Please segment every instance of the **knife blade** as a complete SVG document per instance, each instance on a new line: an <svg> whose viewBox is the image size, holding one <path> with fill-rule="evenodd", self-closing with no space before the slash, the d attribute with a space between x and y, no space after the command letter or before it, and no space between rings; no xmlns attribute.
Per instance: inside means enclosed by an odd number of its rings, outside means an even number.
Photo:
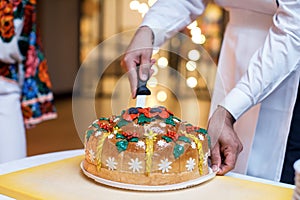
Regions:
<svg viewBox="0 0 300 200"><path fill-rule="evenodd" d="M147 79L146 81L141 80L138 74L138 80L136 96L136 107L145 107L146 103L146 97L147 95L151 95L151 91L146 87L147 83ZM139 66L137 66L137 72L139 72Z"/></svg>
<svg viewBox="0 0 300 200"><path fill-rule="evenodd" d="M136 107L145 107L146 103L146 95L137 95L136 98Z"/></svg>

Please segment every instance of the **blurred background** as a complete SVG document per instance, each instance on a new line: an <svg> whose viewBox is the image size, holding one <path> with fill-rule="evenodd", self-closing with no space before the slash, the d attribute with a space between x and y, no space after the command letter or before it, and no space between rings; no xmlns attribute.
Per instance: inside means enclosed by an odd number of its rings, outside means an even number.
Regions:
<svg viewBox="0 0 300 200"><path fill-rule="evenodd" d="M102 43L106 44L103 51L99 52L101 59L114 60L107 66L102 66L100 61L91 68L86 68L81 74L80 90L76 91L76 96L83 102L89 103L91 99L96 103L92 106L96 112L97 116L108 116L112 114L118 114L119 110L115 110L110 106L123 107L134 106L134 101L130 99L129 84L120 65L121 56L115 55L116 50L126 49L132 35L155 0L38 0L38 20L44 49L48 62L58 115L57 119L45 122L27 131L28 155L33 155L64 150L84 148L79 135L83 134L83 130L77 130L73 120L72 105L72 95L74 82L78 71L82 65L92 58L90 52ZM228 17L226 12L210 2L205 13L168 42L159 50L154 51L153 56L157 61L154 67L155 75L147 82L152 93L151 97L147 102L147 106L162 105L173 111L176 116L191 119L197 119L196 125L206 128L210 103L210 94L213 87L214 77L225 25ZM122 32L126 32L130 35L117 44L110 42L112 37ZM83 119L84 125L93 122L88 117ZM182 81L178 81L173 71L180 74ZM196 98L197 104L190 103L189 98ZM85 106L79 108L83 114ZM115 91L123 91L122 95ZM192 93L187 92L192 89Z"/></svg>

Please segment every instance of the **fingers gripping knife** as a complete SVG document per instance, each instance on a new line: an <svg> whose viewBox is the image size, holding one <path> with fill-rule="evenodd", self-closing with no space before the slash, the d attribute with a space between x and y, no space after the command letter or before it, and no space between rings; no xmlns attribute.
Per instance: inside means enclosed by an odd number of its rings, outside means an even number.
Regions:
<svg viewBox="0 0 300 200"><path fill-rule="evenodd" d="M151 95L151 91L146 87L147 81L142 81L139 76L138 74L138 80L136 96L136 107L145 107L146 101L146 97L147 95ZM139 72L139 67L137 67L137 71Z"/></svg>

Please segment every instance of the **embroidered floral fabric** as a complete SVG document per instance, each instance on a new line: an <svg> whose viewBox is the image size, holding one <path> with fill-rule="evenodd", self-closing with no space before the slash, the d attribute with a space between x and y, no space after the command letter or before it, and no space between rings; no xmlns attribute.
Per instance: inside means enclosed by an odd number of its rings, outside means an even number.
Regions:
<svg viewBox="0 0 300 200"><path fill-rule="evenodd" d="M17 19L22 19L24 24L21 34L18 40L19 51L22 53L23 59L22 65L5 63L0 61L0 76L5 77L6 80L20 82L19 75L23 73L24 77L22 87L21 102L24 121L25 125L27 128L45 120L51 119L56 117L56 110L53 103L53 94L51 90L51 84L48 72L47 62L42 51L36 28L36 0L0 0L0 39L4 42L9 43L15 35L15 29L13 21ZM22 66L21 71L19 71L19 66Z"/></svg>

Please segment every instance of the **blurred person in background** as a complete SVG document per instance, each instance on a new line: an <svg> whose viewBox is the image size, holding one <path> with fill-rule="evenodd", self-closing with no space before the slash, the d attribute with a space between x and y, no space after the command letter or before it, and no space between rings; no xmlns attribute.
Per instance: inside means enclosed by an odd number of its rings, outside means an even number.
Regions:
<svg viewBox="0 0 300 200"><path fill-rule="evenodd" d="M296 130L299 125L299 114L294 114L293 125L291 126L293 111L297 95L299 82L300 50L300 1L290 1L256 0L252 1L242 0L237 1L215 0L217 4L225 8L229 13L230 18L226 28L219 60L214 91L212 98L208 132L212 139L213 148L211 153L212 167L221 176L231 170L236 172L262 178L289 183L294 183L293 162L300 158L300 132ZM205 9L207 2L203 0L178 0L174 1L158 0L150 9L144 17L143 21L132 40L122 60L121 64L128 72L131 89L132 97L136 98L137 76L146 81L151 75L151 66L154 62L151 58L153 46L158 47L201 15ZM136 65L140 65L140 71L136 70ZM300 110L297 105L295 111Z"/></svg>
<svg viewBox="0 0 300 200"><path fill-rule="evenodd" d="M22 158L26 156L26 141L25 128L29 128L45 120L56 118L56 112L53 103L53 95L51 91L51 84L48 73L48 68L46 60L42 51L41 44L37 32L36 11L36 0L0 0L0 163Z"/></svg>

